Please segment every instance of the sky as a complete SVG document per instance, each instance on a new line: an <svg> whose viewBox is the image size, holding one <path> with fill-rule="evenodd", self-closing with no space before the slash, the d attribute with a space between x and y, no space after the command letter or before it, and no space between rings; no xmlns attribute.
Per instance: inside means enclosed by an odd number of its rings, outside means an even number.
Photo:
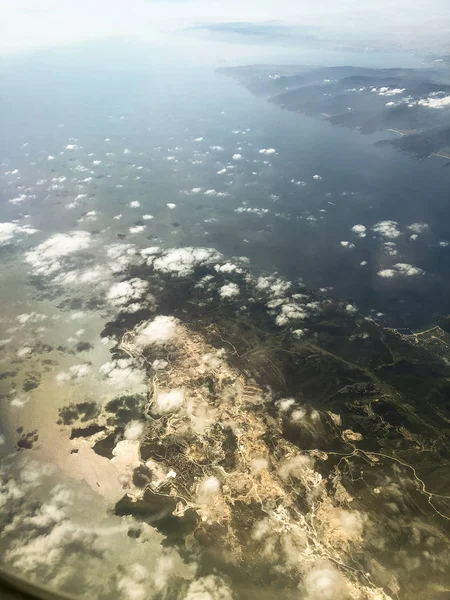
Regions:
<svg viewBox="0 0 450 600"><path fill-rule="evenodd" d="M0 0L1 21L0 26L0 54L13 53L86 41L96 41L113 37L148 43L156 47L194 49L209 44L245 45L259 43L266 46L268 42L280 45L319 41L331 44L366 44L370 47L385 44L415 50L414 46L434 50L450 42L450 3L446 0L344 0L338 3L334 0L277 0L190 0ZM225 26L218 30L218 23Z"/></svg>

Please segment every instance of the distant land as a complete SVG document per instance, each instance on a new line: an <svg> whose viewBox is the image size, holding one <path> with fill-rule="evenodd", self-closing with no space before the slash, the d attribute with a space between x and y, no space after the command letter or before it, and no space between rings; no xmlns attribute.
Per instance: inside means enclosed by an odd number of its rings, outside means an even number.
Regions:
<svg viewBox="0 0 450 600"><path fill-rule="evenodd" d="M438 67L419 69L398 68L380 69L347 66L327 67L257 65L216 69L218 73L232 77L255 94L267 96L271 102L287 110L311 116L319 116L334 125L360 129L364 133L372 133L382 130L394 131L402 135L395 139L384 140L377 143L393 146L422 160L434 154L450 159L450 68L443 61Z"/></svg>

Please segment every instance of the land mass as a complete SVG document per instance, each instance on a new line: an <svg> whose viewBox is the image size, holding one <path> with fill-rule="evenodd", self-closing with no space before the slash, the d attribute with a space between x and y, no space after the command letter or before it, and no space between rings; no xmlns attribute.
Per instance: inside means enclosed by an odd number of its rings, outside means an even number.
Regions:
<svg viewBox="0 0 450 600"><path fill-rule="evenodd" d="M400 138L384 140L378 143L391 145L420 159L436 154L450 159L450 127L449 122L450 100L450 69L443 63L439 68L410 69L400 68L378 69L346 66L326 67L255 65L231 68L219 68L217 72L235 79L255 94L267 96L271 102L287 110L311 116L320 116L334 125L355 128L365 133L372 133L383 130L394 130L402 134Z"/></svg>

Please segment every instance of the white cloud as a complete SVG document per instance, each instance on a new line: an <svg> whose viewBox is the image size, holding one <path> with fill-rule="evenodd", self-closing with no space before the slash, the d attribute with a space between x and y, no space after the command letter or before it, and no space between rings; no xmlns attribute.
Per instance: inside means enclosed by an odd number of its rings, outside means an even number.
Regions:
<svg viewBox="0 0 450 600"><path fill-rule="evenodd" d="M161 248L158 246L155 246L151 247L145 248L140 251L140 254L145 258L146 258L157 255L161 252Z"/></svg>
<svg viewBox="0 0 450 600"><path fill-rule="evenodd" d="M33 312L29 313L23 313L19 314L16 318L19 322L19 323L23 325L28 323L33 324L39 323L47 319L47 315L39 313Z"/></svg>
<svg viewBox="0 0 450 600"><path fill-rule="evenodd" d="M55 158L54 156L50 155L48 155L47 160L50 161L54 160Z"/></svg>
<svg viewBox="0 0 450 600"><path fill-rule="evenodd" d="M286 480L291 477L295 478L300 479L309 471L313 470L313 461L309 455L297 455L285 461L281 466L279 472L281 478Z"/></svg>
<svg viewBox="0 0 450 600"><path fill-rule="evenodd" d="M235 153L232 157L233 160L238 161L243 159L243 156L241 154L237 153Z"/></svg>
<svg viewBox="0 0 450 600"><path fill-rule="evenodd" d="M218 152L224 151L224 148L222 146L216 145L212 145L214 146L210 146L210 149L216 151L220 151Z"/></svg>
<svg viewBox="0 0 450 600"><path fill-rule="evenodd" d="M384 220L386 221L381 221L376 224L372 227L372 230L386 238L395 238L401 235L400 231L398 229L398 223L392 220Z"/></svg>
<svg viewBox="0 0 450 600"><path fill-rule="evenodd" d="M168 250L157 258L149 257L148 261L157 271L166 272L182 276L188 275L192 273L196 265L202 265L214 263L221 259L221 254L214 249L201 247L186 247L182 248Z"/></svg>
<svg viewBox="0 0 450 600"><path fill-rule="evenodd" d="M147 292L148 286L147 282L138 278L133 278L133 279L115 283L110 289L107 294L107 299L109 303L116 307L120 307L123 306L132 300L136 300L141 298Z"/></svg>
<svg viewBox="0 0 450 600"><path fill-rule="evenodd" d="M106 381L109 385L114 386L115 389L128 389L139 388L143 385L146 390L145 381L146 377L145 372L138 368L137 368L132 358L128 359L118 359L103 364L99 369L99 373Z"/></svg>
<svg viewBox="0 0 450 600"><path fill-rule="evenodd" d="M29 197L27 194L20 194L19 196L12 198L8 202L15 205L19 204L25 200Z"/></svg>
<svg viewBox="0 0 450 600"><path fill-rule="evenodd" d="M450 107L450 95L441 98L431 97L427 99L422 99L417 102L418 105L423 106L428 108L441 109L445 108Z"/></svg>
<svg viewBox="0 0 450 600"><path fill-rule="evenodd" d="M208 575L192 582L189 587L186 595L183 600L233 600L233 595L231 591L221 578L215 575Z"/></svg>
<svg viewBox="0 0 450 600"><path fill-rule="evenodd" d="M142 217L143 220L152 220L154 218L153 215L148 214L144 214Z"/></svg>
<svg viewBox="0 0 450 600"><path fill-rule="evenodd" d="M125 270L128 265L132 262L137 253L136 247L132 244L122 244L113 244L107 247L106 253L111 262L109 263L109 267L111 271L117 273Z"/></svg>
<svg viewBox="0 0 450 600"><path fill-rule="evenodd" d="M230 298L239 295L240 291L238 285L234 283L224 284L219 290L219 293L222 298Z"/></svg>
<svg viewBox="0 0 450 600"><path fill-rule="evenodd" d="M97 283L103 286L107 281L110 272L101 265L98 265L93 267L84 269L76 269L67 271L63 270L53 278L53 282L59 285L81 285Z"/></svg>
<svg viewBox="0 0 450 600"><path fill-rule="evenodd" d="M407 228L417 234L421 233L428 230L429 229L429 225L425 223L421 223L419 222L407 226Z"/></svg>
<svg viewBox="0 0 450 600"><path fill-rule="evenodd" d="M236 265L230 262L227 262L223 264L218 264L214 266L215 271L219 272L220 273L231 273L233 272L242 273L242 269Z"/></svg>
<svg viewBox="0 0 450 600"><path fill-rule="evenodd" d="M126 440L130 440L134 441L139 439L142 435L144 430L144 424L139 421L131 421L126 427L124 432L124 436Z"/></svg>
<svg viewBox="0 0 450 600"><path fill-rule="evenodd" d="M176 204L172 203L167 203L167 207L170 209L172 209L176 208Z"/></svg>
<svg viewBox="0 0 450 600"><path fill-rule="evenodd" d="M176 411L180 409L184 401L184 393L182 389L174 389L168 392L160 392L157 396L155 402L152 406L153 412L160 414L164 414Z"/></svg>
<svg viewBox="0 0 450 600"><path fill-rule="evenodd" d="M262 472L263 471L268 469L269 465L269 461L265 458L259 457L261 458L255 458L251 460L250 466L253 474L257 474Z"/></svg>
<svg viewBox="0 0 450 600"><path fill-rule="evenodd" d="M280 326L287 324L290 320L303 319L307 318L307 313L304 308L293 302L289 302L282 305L279 314L276 318L276 324Z"/></svg>
<svg viewBox="0 0 450 600"><path fill-rule="evenodd" d="M31 235L39 231L28 226L21 226L15 223L5 223L0 223L0 246L5 245L9 243L18 235L23 234L27 235Z"/></svg>
<svg viewBox="0 0 450 600"><path fill-rule="evenodd" d="M322 178L323 177L317 174L316 173L313 177L314 180L321 180Z"/></svg>
<svg viewBox="0 0 450 600"><path fill-rule="evenodd" d="M129 232L132 234L140 233L144 231L145 231L146 227L145 225L135 225L137 226L132 226L129 228Z"/></svg>
<svg viewBox="0 0 450 600"><path fill-rule="evenodd" d="M55 379L58 384L70 381L78 381L82 379L88 375L91 369L90 365L87 363L81 363L83 364L72 365L68 371L62 371L56 374Z"/></svg>
<svg viewBox="0 0 450 600"><path fill-rule="evenodd" d="M393 278L397 274L395 270L393 269L384 269L377 272L378 276L385 278Z"/></svg>
<svg viewBox="0 0 450 600"><path fill-rule="evenodd" d="M136 208L140 207L140 202L136 200L129 202L129 206L132 208Z"/></svg>
<svg viewBox="0 0 450 600"><path fill-rule="evenodd" d="M148 598L149 576L148 570L142 565L136 562L135 564L131 565L126 569L124 574L118 579L117 586L120 593L120 597L124 600L145 600Z"/></svg>
<svg viewBox="0 0 450 600"><path fill-rule="evenodd" d="M276 404L278 407L280 411L285 412L287 411L296 404L296 402L294 398L285 398L277 401Z"/></svg>
<svg viewBox="0 0 450 600"><path fill-rule="evenodd" d="M25 260L32 268L34 274L43 275L49 275L61 270L64 266L64 260L73 255L87 249L91 244L91 237L89 232L83 231L73 231L68 233L59 233L52 236L33 249L25 254Z"/></svg>
<svg viewBox="0 0 450 600"><path fill-rule="evenodd" d="M340 572L330 563L324 561L316 564L305 577L304 584L307 596L306 600L342 600L346 598L348 593L346 580Z"/></svg>
<svg viewBox="0 0 450 600"><path fill-rule="evenodd" d="M214 501L214 497L219 493L220 493L221 487L219 480L214 476L210 476L200 482L197 489L197 501L201 504L210 504Z"/></svg>
<svg viewBox="0 0 450 600"><path fill-rule="evenodd" d="M172 316L160 316L155 317L151 322L146 322L139 326L136 330L135 344L140 348L144 348L152 344L161 345L165 344L175 338L179 324L179 320Z"/></svg>
<svg viewBox="0 0 450 600"><path fill-rule="evenodd" d="M376 93L380 96L392 96L401 94L405 92L405 88L397 88L382 87L378 88L372 88L371 92Z"/></svg>
<svg viewBox="0 0 450 600"><path fill-rule="evenodd" d="M276 153L276 151L274 148L270 148L268 149L260 149L259 152L260 154L267 155L271 155Z"/></svg>
<svg viewBox="0 0 450 600"><path fill-rule="evenodd" d="M355 247L355 244L351 242L347 241L342 241L340 242L341 246L345 247L349 249L351 249Z"/></svg>
<svg viewBox="0 0 450 600"><path fill-rule="evenodd" d="M21 348L16 353L19 358L22 358L32 353L32 348L27 346L25 346Z"/></svg>
<svg viewBox="0 0 450 600"><path fill-rule="evenodd" d="M405 276L414 276L423 275L424 271L421 269L412 265L405 263L397 263L391 268L378 271L378 276L385 278L392 278L398 276L402 277Z"/></svg>
<svg viewBox="0 0 450 600"><path fill-rule="evenodd" d="M247 207L239 207L234 210L234 212L239 213L244 213L255 214L259 216L262 216L267 214L270 212L269 209L264 208L260 208L254 207L255 208Z"/></svg>
<svg viewBox="0 0 450 600"><path fill-rule="evenodd" d="M421 275L425 272L423 270L419 268L409 264L403 263L398 263L393 267L401 274L407 276L412 276Z"/></svg>
<svg viewBox="0 0 450 600"><path fill-rule="evenodd" d="M366 237L366 228L364 225L358 224L356 225L354 225L351 229L351 231L358 235L360 238Z"/></svg>
<svg viewBox="0 0 450 600"><path fill-rule="evenodd" d="M383 245L383 249L385 253L386 254L390 256L396 256L398 255L398 251L394 242L385 242Z"/></svg>

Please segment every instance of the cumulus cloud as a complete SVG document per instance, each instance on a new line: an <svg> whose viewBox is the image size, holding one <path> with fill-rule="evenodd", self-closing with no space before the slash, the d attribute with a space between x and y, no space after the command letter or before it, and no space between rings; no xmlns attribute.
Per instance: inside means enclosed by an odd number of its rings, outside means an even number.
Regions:
<svg viewBox="0 0 450 600"><path fill-rule="evenodd" d="M132 208L136 208L140 207L140 202L136 200L129 202L129 206Z"/></svg>
<svg viewBox="0 0 450 600"><path fill-rule="evenodd" d="M235 153L232 157L233 160L238 161L243 159L243 156L241 154L237 153Z"/></svg>
<svg viewBox="0 0 450 600"><path fill-rule="evenodd" d="M321 180L322 178L323 177L318 174L315 174L313 177L314 180Z"/></svg>
<svg viewBox="0 0 450 600"><path fill-rule="evenodd" d="M398 263L393 266L394 267L389 269L385 269L378 271L378 276L385 278L391 278L395 277L414 276L423 275L424 271L421 269L412 265L405 263Z"/></svg>
<svg viewBox="0 0 450 600"><path fill-rule="evenodd" d="M152 321L144 323L138 327L136 331L135 343L139 348L144 348L150 345L163 345L175 338L179 324L179 320L172 316L161 316L161 315L154 318Z"/></svg>
<svg viewBox="0 0 450 600"><path fill-rule="evenodd" d="M15 237L21 234L31 235L39 231L28 226L21 226L15 223L4 222L0 224L0 246L2 246L11 243Z"/></svg>
<svg viewBox="0 0 450 600"><path fill-rule="evenodd" d="M219 273L230 273L234 272L241 273L243 272L242 269L233 263L229 262L227 262L223 264L218 264L214 266L215 271Z"/></svg>
<svg viewBox="0 0 450 600"><path fill-rule="evenodd" d="M417 234L421 233L428 230L429 229L429 225L425 223L411 223L413 224L407 226L408 229L414 233Z"/></svg>
<svg viewBox="0 0 450 600"><path fill-rule="evenodd" d="M113 272L117 273L123 271L130 264L137 253L136 247L132 244L113 244L108 246L106 250L107 257L111 260L109 267Z"/></svg>
<svg viewBox="0 0 450 600"><path fill-rule="evenodd" d="M383 246L383 249L386 254L390 256L397 256L398 254L398 250L397 250L394 242L385 242Z"/></svg>
<svg viewBox="0 0 450 600"><path fill-rule="evenodd" d="M380 96L393 96L401 94L405 92L405 88L394 88L384 87L376 88L376 87L371 89L372 92L375 93Z"/></svg>
<svg viewBox="0 0 450 600"><path fill-rule="evenodd" d="M307 313L303 307L299 305L294 302L287 302L286 304L282 304L280 308L280 312L275 320L277 325L281 326L287 324L290 320L303 319L307 318Z"/></svg>
<svg viewBox="0 0 450 600"><path fill-rule="evenodd" d="M276 153L276 151L274 148L270 148L268 149L260 149L259 152L260 154L267 155L271 155Z"/></svg>
<svg viewBox="0 0 450 600"><path fill-rule="evenodd" d="M100 376L104 378L109 385L113 386L117 389L138 388L145 383L145 372L137 367L131 358L125 359L117 359L103 364L99 369Z"/></svg>
<svg viewBox="0 0 450 600"><path fill-rule="evenodd" d="M77 269L66 271L62 271L53 278L53 282L60 285L82 285L95 283L102 285L106 283L108 275L110 274L107 269L100 265L98 265L90 268Z"/></svg>
<svg viewBox="0 0 450 600"><path fill-rule="evenodd" d="M28 251L25 255L25 260L32 268L34 274L41 275L49 275L54 274L62 269L65 265L65 260L71 256L87 249L91 244L91 236L89 232L83 231L73 231L68 233L59 233L52 236L32 250Z"/></svg>
<svg viewBox="0 0 450 600"><path fill-rule="evenodd" d="M117 580L117 588L120 593L120 597L126 600L144 600L148 597L149 577L149 572L144 566L138 563L135 563L127 568L122 576Z"/></svg>
<svg viewBox="0 0 450 600"><path fill-rule="evenodd" d="M221 486L219 481L215 476L210 476L200 482L197 489L197 501L201 504L210 504L214 501L214 497L220 492Z"/></svg>
<svg viewBox="0 0 450 600"><path fill-rule="evenodd" d="M170 209L172 209L176 208L176 204L172 203L167 203L167 207Z"/></svg>
<svg viewBox="0 0 450 600"><path fill-rule="evenodd" d="M184 402L184 393L182 389L174 389L167 392L159 392L152 407L153 412L160 414L165 414L176 411L180 409Z"/></svg>
<svg viewBox="0 0 450 600"><path fill-rule="evenodd" d="M356 234L361 238L366 237L366 228L364 225L358 224L356 225L354 225L351 229L352 232Z"/></svg>
<svg viewBox="0 0 450 600"><path fill-rule="evenodd" d="M136 225L130 227L128 231L132 234L142 233L141 232L145 231L146 226L144 225Z"/></svg>
<svg viewBox="0 0 450 600"><path fill-rule="evenodd" d="M233 596L230 589L221 578L215 575L210 575L198 579L190 584L186 595L183 600L233 600Z"/></svg>
<svg viewBox="0 0 450 600"><path fill-rule="evenodd" d="M148 261L157 271L170 273L176 275L184 276L192 273L197 265L202 265L214 263L221 259L221 254L214 249L201 247L186 247L182 248L168 250L157 258L149 257Z"/></svg>
<svg viewBox="0 0 450 600"><path fill-rule="evenodd" d="M86 363L71 365L68 371L63 371L58 373L55 378L57 383L60 384L70 381L78 381L86 377L89 373L91 369L90 364Z"/></svg>
<svg viewBox="0 0 450 600"><path fill-rule="evenodd" d="M345 600L348 596L348 592L346 580L340 572L330 563L325 561L317 563L307 574L304 581L304 585L307 597L307 600Z"/></svg>
<svg viewBox="0 0 450 600"><path fill-rule="evenodd" d="M392 220L384 220L386 221L381 221L376 224L372 227L372 230L386 238L395 238L401 235L400 231L398 229L398 223Z"/></svg>
<svg viewBox="0 0 450 600"><path fill-rule="evenodd" d="M417 102L418 105L423 106L428 108L439 109L450 107L450 95L441 98L435 97L430 97L426 99L422 99Z"/></svg>
<svg viewBox="0 0 450 600"><path fill-rule="evenodd" d="M234 212L239 213L244 213L255 214L259 216L262 216L270 212L269 209L264 208L260 208L254 207L255 208L247 207L239 207L234 210Z"/></svg>
<svg viewBox="0 0 450 600"><path fill-rule="evenodd" d="M279 472L282 479L287 479L291 477L295 478L300 479L304 476L306 472L311 471L313 467L313 462L311 458L307 455L297 455L285 461L282 465Z"/></svg>
<svg viewBox="0 0 450 600"><path fill-rule="evenodd" d="M347 241L342 241L340 242L341 246L345 247L349 249L351 249L355 247L355 244L351 242Z"/></svg>
<svg viewBox="0 0 450 600"><path fill-rule="evenodd" d="M126 427L124 432L124 436L126 440L136 441L142 436L144 429L144 423L135 420L130 422Z"/></svg>
<svg viewBox="0 0 450 600"><path fill-rule="evenodd" d="M130 301L140 299L146 292L148 288L148 282L138 278L132 278L134 279L116 283L110 288L107 294L107 299L110 304L116 307L122 307L129 303Z"/></svg>
<svg viewBox="0 0 450 600"><path fill-rule="evenodd" d="M222 298L230 298L239 295L240 291L238 285L234 283L229 283L224 285L219 289L219 293Z"/></svg>

